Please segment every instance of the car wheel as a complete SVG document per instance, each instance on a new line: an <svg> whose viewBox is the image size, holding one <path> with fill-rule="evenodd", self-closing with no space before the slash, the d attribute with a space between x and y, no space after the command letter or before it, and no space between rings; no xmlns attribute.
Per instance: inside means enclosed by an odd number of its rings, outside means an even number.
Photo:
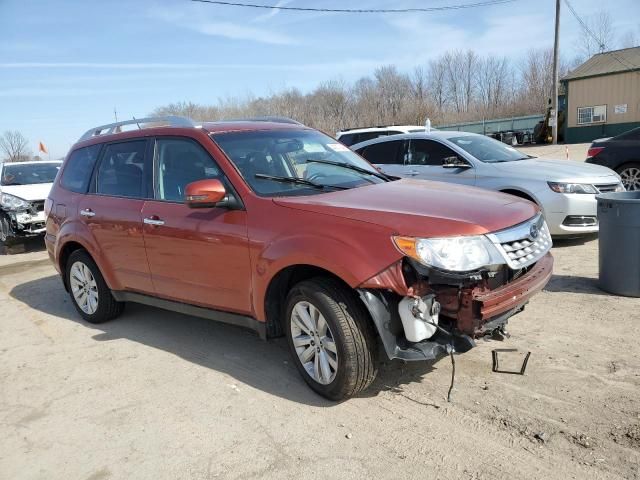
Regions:
<svg viewBox="0 0 640 480"><path fill-rule="evenodd" d="M6 246L11 246L11 239L12 235L11 228L9 223L9 219L4 214L0 214L0 242Z"/></svg>
<svg viewBox="0 0 640 480"><path fill-rule="evenodd" d="M66 265L66 278L73 304L83 318L90 323L102 323L110 320L120 315L124 307L124 303L116 301L113 296L97 266L89 254L83 250L76 250L70 256Z"/></svg>
<svg viewBox="0 0 640 480"><path fill-rule="evenodd" d="M368 387L375 378L377 372L376 357L376 340L368 315L351 290L334 280L326 278L316 278L301 282L294 286L287 297L285 330L295 364L306 382L314 391L331 400L342 400L357 394Z"/></svg>
<svg viewBox="0 0 640 480"><path fill-rule="evenodd" d="M640 191L640 163L630 163L621 167L616 170L620 176L622 180L624 187L629 191Z"/></svg>

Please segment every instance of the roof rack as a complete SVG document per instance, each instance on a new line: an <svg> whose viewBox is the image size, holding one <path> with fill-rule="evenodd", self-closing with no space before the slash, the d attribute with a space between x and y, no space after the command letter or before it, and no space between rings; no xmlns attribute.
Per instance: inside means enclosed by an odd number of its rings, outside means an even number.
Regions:
<svg viewBox="0 0 640 480"><path fill-rule="evenodd" d="M253 121L264 122L283 123L288 124L303 125L303 124L295 120L288 117L280 116L272 116L268 115L266 116L259 116L246 118L242 118L226 120L227 119L220 120L220 122L231 121Z"/></svg>
<svg viewBox="0 0 640 480"><path fill-rule="evenodd" d="M78 141L78 142L102 135L108 135L121 132L121 126L132 125L137 125L139 129L145 128L142 125L154 124L151 126L193 127L197 126L191 119L179 116L169 115L170 116L150 117L139 119L135 119L107 124L92 128L83 134Z"/></svg>

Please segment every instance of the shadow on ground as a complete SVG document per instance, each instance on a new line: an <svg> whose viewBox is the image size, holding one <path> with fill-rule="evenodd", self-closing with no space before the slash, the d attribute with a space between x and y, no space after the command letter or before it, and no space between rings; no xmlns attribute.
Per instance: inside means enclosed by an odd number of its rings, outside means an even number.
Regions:
<svg viewBox="0 0 640 480"><path fill-rule="evenodd" d="M289 353L286 339L278 338L265 342L248 330L208 320L135 304L128 304L122 316L115 320L103 324L95 325L84 322L74 308L58 276L53 275L14 286L10 293L12 297L43 313L78 323L96 332L92 339L101 342L126 339L173 354L185 360L229 375L238 381L271 394L307 405L329 407L337 404L315 394L302 380ZM398 361L386 361L381 366L378 377L372 386L359 397L372 397L385 390L402 392L402 385L420 381L424 375L433 369L434 362L413 362L408 364Z"/></svg>
<svg viewBox="0 0 640 480"><path fill-rule="evenodd" d="M589 277L564 275L556 275L554 274L545 288L545 291L554 292L578 293L596 295L611 295L598 287L598 279Z"/></svg>
<svg viewBox="0 0 640 480"><path fill-rule="evenodd" d="M45 246L44 241L42 237L34 237L32 238L25 239L15 244L7 246L0 242L0 255L11 255L23 253L27 253L45 250Z"/></svg>
<svg viewBox="0 0 640 480"><path fill-rule="evenodd" d="M598 233L574 237L553 237L553 248L564 248L577 246L586 244L587 243L598 239Z"/></svg>

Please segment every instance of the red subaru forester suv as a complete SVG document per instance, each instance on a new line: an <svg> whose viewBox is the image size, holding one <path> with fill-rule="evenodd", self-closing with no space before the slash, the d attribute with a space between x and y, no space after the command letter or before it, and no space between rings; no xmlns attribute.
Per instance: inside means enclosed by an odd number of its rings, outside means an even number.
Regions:
<svg viewBox="0 0 640 480"><path fill-rule="evenodd" d="M365 389L376 376L376 351L379 343L389 359L430 360L452 351L463 352L474 346L474 338L501 331L510 317L523 309L529 298L544 287L552 273L551 238L539 209L527 200L470 187L387 177L333 138L290 120L277 118L195 124L181 117L163 117L101 126L88 131L70 151L46 202L48 251L80 315L90 323L106 322L122 313L125 302L137 302L251 328L264 338L286 335L298 369L311 388L329 399L345 399Z"/></svg>

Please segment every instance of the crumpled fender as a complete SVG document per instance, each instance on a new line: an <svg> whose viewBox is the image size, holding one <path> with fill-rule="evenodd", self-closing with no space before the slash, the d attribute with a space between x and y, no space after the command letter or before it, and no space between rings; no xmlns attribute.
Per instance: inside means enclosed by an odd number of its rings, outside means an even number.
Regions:
<svg viewBox="0 0 640 480"><path fill-rule="evenodd" d="M369 238L354 242L352 237L349 242L337 236L322 236L309 232L278 238L252 259L254 274L254 310L259 320L265 321L265 297L269 284L279 272L288 267L296 265L308 265L321 268L335 275L354 288L384 269L390 264L397 262L402 255L392 246L390 237L374 235ZM371 255L374 250L378 255Z"/></svg>

